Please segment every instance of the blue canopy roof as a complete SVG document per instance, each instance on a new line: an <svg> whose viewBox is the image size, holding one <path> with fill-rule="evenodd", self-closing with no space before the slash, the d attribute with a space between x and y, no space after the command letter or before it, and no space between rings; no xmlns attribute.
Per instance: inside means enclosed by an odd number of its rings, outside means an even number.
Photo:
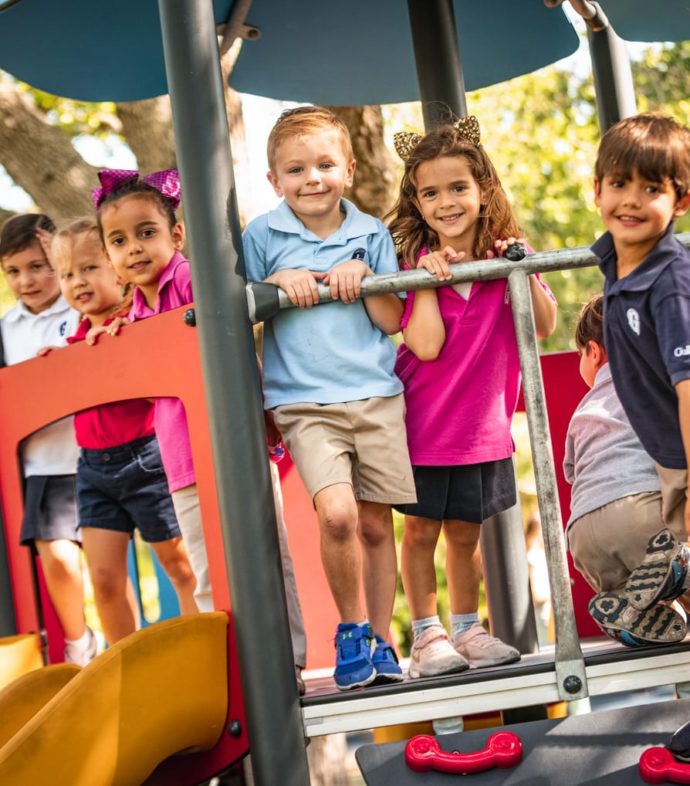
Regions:
<svg viewBox="0 0 690 786"><path fill-rule="evenodd" d="M262 34L258 41L245 42L230 83L240 91L282 99L346 105L389 103L414 100L419 97L407 6L405 0L351 0L347 3L327 0L254 0L246 21L261 28ZM134 101L167 92L157 3L152 0L59 0L17 0L0 13L0 67L25 82L51 93L86 100ZM483 3L472 0L455 0L454 5L467 90L471 90L527 73L576 51L579 39L561 9L550 10L540 1L493 0ZM234 0L213 0L215 22L225 23Z"/></svg>

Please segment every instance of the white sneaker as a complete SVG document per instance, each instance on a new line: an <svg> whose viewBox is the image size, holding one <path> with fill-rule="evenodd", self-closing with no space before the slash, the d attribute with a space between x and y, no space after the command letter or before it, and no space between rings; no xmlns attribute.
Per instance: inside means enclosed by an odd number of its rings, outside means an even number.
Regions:
<svg viewBox="0 0 690 786"><path fill-rule="evenodd" d="M507 664L519 661L521 656L518 650L495 637L488 635L480 623L475 623L463 633L453 637L453 646L460 655L469 661L471 667L478 668Z"/></svg>
<svg viewBox="0 0 690 786"><path fill-rule="evenodd" d="M444 675L460 672L469 668L469 662L451 646L446 630L441 626L435 625L426 629L413 643L410 659L408 674L411 679Z"/></svg>
<svg viewBox="0 0 690 786"><path fill-rule="evenodd" d="M88 640L85 647L78 647L72 643L66 645L64 651L64 659L66 663L72 663L83 667L96 657L98 650L98 642L95 634L93 630L86 626L86 631L88 635Z"/></svg>

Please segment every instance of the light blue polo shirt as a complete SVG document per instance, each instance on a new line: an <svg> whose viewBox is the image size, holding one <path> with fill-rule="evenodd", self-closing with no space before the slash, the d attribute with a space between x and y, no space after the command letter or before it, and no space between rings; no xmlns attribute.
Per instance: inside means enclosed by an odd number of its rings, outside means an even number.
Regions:
<svg viewBox="0 0 690 786"><path fill-rule="evenodd" d="M305 402L325 404L393 396L402 392L403 386L393 371L396 354L392 342L370 319L361 299L348 305L338 301L307 309L286 309L265 323L263 375L266 408ZM309 231L284 201L274 210L251 221L243 235L243 240L247 280L260 282L276 272L285 269L305 269L325 273L339 263L351 259L356 249L365 249L364 261L375 274L393 273L399 269L391 236L381 221L359 211L354 204L344 199L341 203L346 216L338 230L324 240Z"/></svg>

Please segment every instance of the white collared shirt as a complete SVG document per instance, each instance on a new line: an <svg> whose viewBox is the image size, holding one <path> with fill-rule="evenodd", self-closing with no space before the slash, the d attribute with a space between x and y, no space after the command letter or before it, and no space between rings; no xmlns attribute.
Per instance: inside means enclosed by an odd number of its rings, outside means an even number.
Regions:
<svg viewBox="0 0 690 786"><path fill-rule="evenodd" d="M0 323L6 363L10 365L34 358L39 349L48 346L66 346L66 338L74 334L80 319L79 313L70 307L61 295L53 305L37 314L32 313L21 301L3 317ZM24 468L24 476L75 474L79 452L74 433L72 416L48 425L27 438L22 445L22 457Z"/></svg>

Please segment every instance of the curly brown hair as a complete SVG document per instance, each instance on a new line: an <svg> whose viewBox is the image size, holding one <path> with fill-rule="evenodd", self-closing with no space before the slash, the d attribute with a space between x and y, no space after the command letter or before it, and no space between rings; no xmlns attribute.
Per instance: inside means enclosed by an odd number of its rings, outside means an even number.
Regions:
<svg viewBox="0 0 690 786"><path fill-rule="evenodd" d="M425 135L412 151L406 160L397 203L386 217L397 251L410 264L414 264L420 250L424 247L437 251L439 245L438 235L427 225L415 203L417 192L415 177L420 164L442 157L461 156L466 160L471 172L483 195L483 208L478 219L475 243L472 252L475 259L482 259L493 246L495 240L520 237L522 233L494 167L483 147L472 143L462 136L453 125L441 125Z"/></svg>

